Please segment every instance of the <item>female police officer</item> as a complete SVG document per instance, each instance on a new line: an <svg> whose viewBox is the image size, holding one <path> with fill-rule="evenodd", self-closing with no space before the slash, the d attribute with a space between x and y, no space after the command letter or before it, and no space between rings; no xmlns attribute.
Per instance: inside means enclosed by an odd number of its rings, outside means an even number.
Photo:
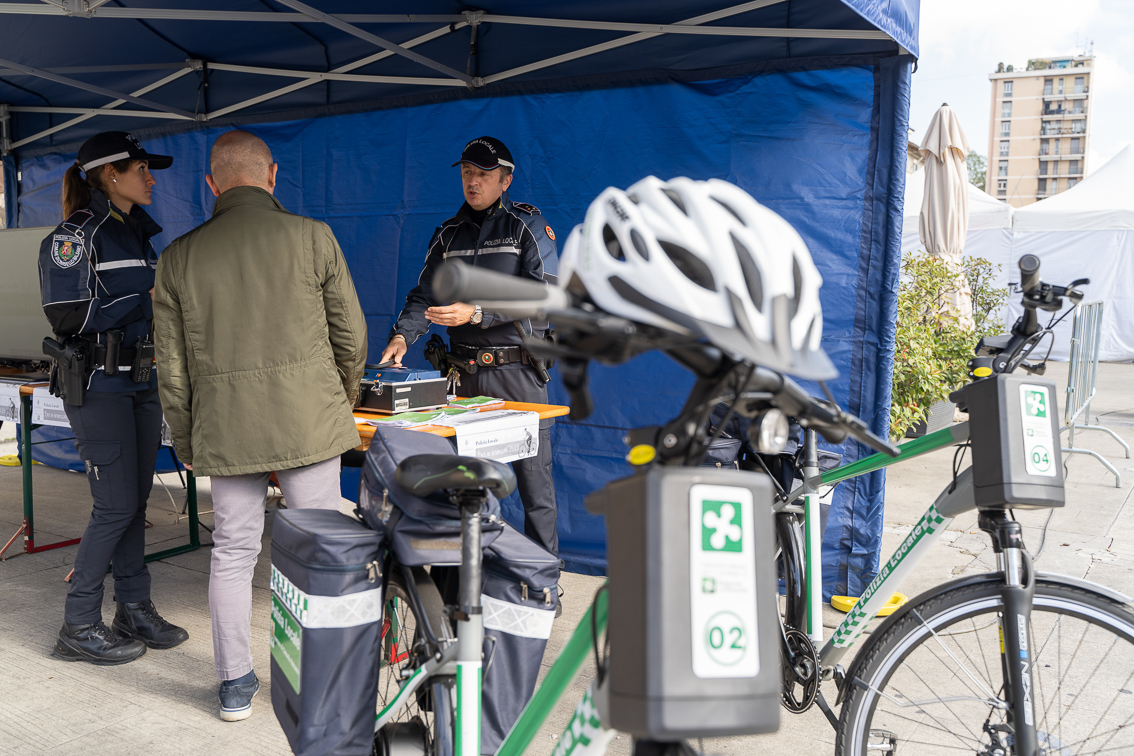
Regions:
<svg viewBox="0 0 1134 756"><path fill-rule="evenodd" d="M150 492L161 435L162 417L153 365L151 290L155 281L156 255L149 239L162 230L140 206L150 204L154 180L149 170L169 168L173 158L148 154L129 133L106 131L87 140L63 180L64 222L42 241L39 264L43 308L57 338L75 359L57 360L55 370L68 375L56 375L54 383L66 387L60 393L86 469L94 503L93 511L76 555L71 588L66 598L64 623L52 653L60 659L105 665L126 663L144 654L147 648L170 648L187 640L188 632L163 620L150 599L150 576L144 561L146 501ZM112 562L117 610L111 629L102 620L103 582Z"/></svg>

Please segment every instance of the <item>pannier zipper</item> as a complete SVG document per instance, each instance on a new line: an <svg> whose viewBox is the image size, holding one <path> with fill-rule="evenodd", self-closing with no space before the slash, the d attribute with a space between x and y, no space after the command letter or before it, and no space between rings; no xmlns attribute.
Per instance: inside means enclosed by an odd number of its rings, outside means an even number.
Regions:
<svg viewBox="0 0 1134 756"><path fill-rule="evenodd" d="M380 563L376 560L367 564L366 567L368 574L368 583L375 583L381 575Z"/></svg>
<svg viewBox="0 0 1134 756"><path fill-rule="evenodd" d="M544 597L544 605L548 607L552 607L551 598L551 587L545 587L540 589ZM521 591L521 598L525 601L529 600L529 587L526 582L520 581Z"/></svg>
<svg viewBox="0 0 1134 756"><path fill-rule="evenodd" d="M273 544L273 548L278 549L283 553L305 568L315 572L340 573L361 572L365 571L370 573L372 566L378 564L375 562L333 566L313 564L306 562L288 550L278 544Z"/></svg>

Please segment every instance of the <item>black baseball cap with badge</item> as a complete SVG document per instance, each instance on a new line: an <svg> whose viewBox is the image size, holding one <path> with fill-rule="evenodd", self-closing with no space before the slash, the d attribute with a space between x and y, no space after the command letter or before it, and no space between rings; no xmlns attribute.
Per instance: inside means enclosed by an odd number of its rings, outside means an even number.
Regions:
<svg viewBox="0 0 1134 756"><path fill-rule="evenodd" d="M157 170L169 168L174 160L171 156L149 154L134 137L127 132L102 132L88 139L79 150L77 162L84 173L106 164L126 159L147 161L150 170Z"/></svg>
<svg viewBox="0 0 1134 756"><path fill-rule="evenodd" d="M488 136L483 136L475 139L466 144L460 159L451 166L455 167L465 162L484 170L493 170L501 166L514 170L515 164L508 148L498 139Z"/></svg>

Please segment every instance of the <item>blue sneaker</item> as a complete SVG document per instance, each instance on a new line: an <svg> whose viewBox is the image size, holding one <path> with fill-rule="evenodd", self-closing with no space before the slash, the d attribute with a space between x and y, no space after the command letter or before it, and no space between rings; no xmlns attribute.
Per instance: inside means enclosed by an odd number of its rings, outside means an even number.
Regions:
<svg viewBox="0 0 1134 756"><path fill-rule="evenodd" d="M219 691L220 709L219 716L224 721L240 721L251 716L251 702L258 691L260 686L254 671L236 680L222 682Z"/></svg>

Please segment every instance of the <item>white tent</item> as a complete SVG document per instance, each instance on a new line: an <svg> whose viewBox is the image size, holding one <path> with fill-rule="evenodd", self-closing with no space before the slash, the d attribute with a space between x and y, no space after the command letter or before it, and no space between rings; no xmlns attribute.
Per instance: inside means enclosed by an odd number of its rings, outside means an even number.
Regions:
<svg viewBox="0 0 1134 756"><path fill-rule="evenodd" d="M1000 267L996 280L998 285L1006 287L1012 273L1012 229L1014 208L970 184L966 187L968 192L969 219L964 255L986 259ZM920 167L907 175L903 216L902 253L923 249L919 236L919 215L923 201L926 171Z"/></svg>
<svg viewBox="0 0 1134 756"><path fill-rule="evenodd" d="M1012 264L1025 254L1035 254L1041 261L1041 276L1046 281L1063 285L1080 278L1091 278L1091 284L1085 288L1087 301L1100 299L1106 301L1099 359L1110 361L1134 360L1134 292L1134 145L1131 145L1070 190L1017 210L1014 216ZM1072 316L1068 316L1056 330L1053 358L1067 360ZM1020 313L1017 303L1012 309L1013 317Z"/></svg>

